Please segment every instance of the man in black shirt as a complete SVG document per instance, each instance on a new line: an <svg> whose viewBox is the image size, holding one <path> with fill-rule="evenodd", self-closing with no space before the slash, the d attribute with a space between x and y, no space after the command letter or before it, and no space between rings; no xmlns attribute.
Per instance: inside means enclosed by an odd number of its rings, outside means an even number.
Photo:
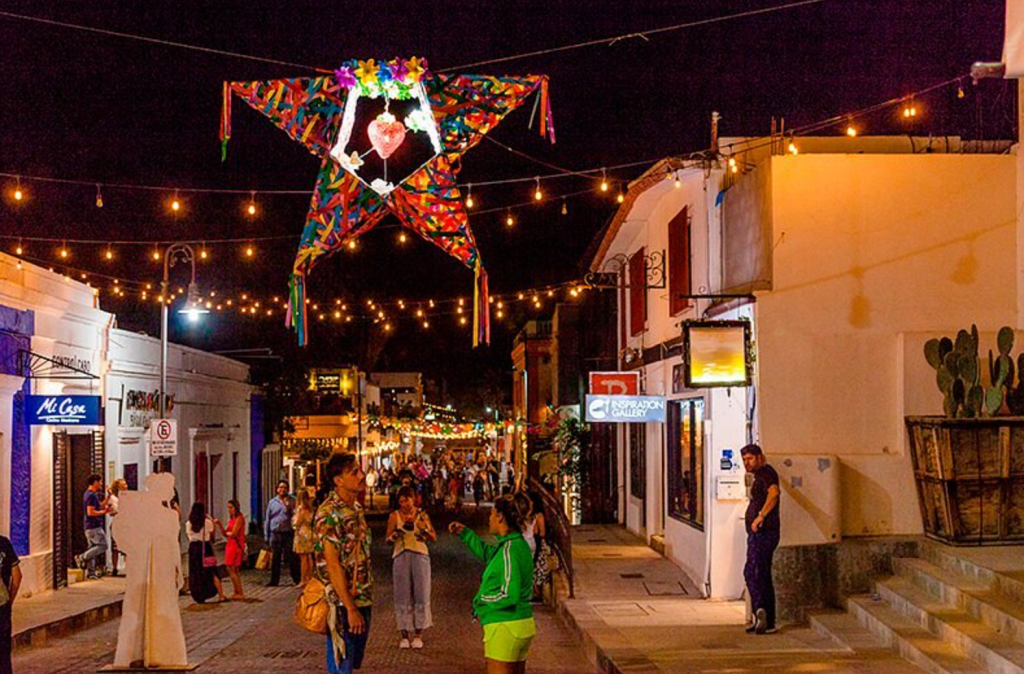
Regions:
<svg viewBox="0 0 1024 674"><path fill-rule="evenodd" d="M746 563L744 573L755 621L746 630L760 634L776 632L776 604L772 573L772 559L780 539L780 526L779 507L780 489L778 473L768 463L759 445L751 444L744 447L741 451L744 468L754 476L745 517L746 529L748 535Z"/></svg>
<svg viewBox="0 0 1024 674"><path fill-rule="evenodd" d="M0 591L0 674L12 674L11 656L12 626L12 605L17 596L22 578L22 574L19 564L19 559L9 539L0 535L0 581L4 587Z"/></svg>

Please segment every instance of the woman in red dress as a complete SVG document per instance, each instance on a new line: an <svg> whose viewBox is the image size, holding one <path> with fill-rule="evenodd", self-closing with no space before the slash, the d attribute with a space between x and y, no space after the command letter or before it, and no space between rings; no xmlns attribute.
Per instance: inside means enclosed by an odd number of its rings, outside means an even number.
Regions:
<svg viewBox="0 0 1024 674"><path fill-rule="evenodd" d="M234 593L229 599L234 600L245 600L239 570L245 559L245 520L237 500L232 499L228 501L227 507L230 518L226 529L220 521L216 521L227 541L225 551L225 564L234 589Z"/></svg>

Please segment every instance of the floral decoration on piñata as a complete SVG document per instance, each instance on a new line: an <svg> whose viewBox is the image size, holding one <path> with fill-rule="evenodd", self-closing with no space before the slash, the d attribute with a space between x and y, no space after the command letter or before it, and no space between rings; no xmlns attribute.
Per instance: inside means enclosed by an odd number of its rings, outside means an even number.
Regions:
<svg viewBox="0 0 1024 674"><path fill-rule="evenodd" d="M427 63L426 59L415 57L407 59L396 58L389 61L378 61L374 59L361 60L353 59L344 62L334 73L338 84L349 89L358 88L360 95L371 98L377 98L382 95L395 100L405 100L414 97L413 87L428 76Z"/></svg>

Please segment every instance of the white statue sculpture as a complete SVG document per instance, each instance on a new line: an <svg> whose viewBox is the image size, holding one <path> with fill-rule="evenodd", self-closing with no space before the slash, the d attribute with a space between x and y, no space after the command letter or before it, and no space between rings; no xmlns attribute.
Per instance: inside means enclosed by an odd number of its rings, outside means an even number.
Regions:
<svg viewBox="0 0 1024 674"><path fill-rule="evenodd" d="M114 668L188 668L186 646L182 626L178 595L182 586L181 555L179 544L179 520L176 512L163 504L172 500L174 489L174 474L157 472L146 477L146 491L128 491L121 494L118 516L113 519L112 532L119 549L126 553L127 582L120 623Z"/></svg>

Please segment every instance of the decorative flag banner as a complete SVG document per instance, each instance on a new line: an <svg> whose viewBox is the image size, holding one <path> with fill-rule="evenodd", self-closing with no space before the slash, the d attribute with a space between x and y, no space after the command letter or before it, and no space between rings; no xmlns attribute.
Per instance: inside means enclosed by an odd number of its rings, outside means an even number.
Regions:
<svg viewBox="0 0 1024 674"><path fill-rule="evenodd" d="M231 99L235 94L320 158L322 163L290 279L288 324L296 329L301 346L308 342L305 291L306 278L319 258L337 252L377 224L386 214L394 214L401 223L475 272L473 346L490 341L490 328L487 278L456 180L462 155L476 144L508 114L538 90L540 132L555 142L546 75L504 77L429 73L425 58L346 61L332 76L224 83L220 135L223 154L231 134Z"/></svg>

